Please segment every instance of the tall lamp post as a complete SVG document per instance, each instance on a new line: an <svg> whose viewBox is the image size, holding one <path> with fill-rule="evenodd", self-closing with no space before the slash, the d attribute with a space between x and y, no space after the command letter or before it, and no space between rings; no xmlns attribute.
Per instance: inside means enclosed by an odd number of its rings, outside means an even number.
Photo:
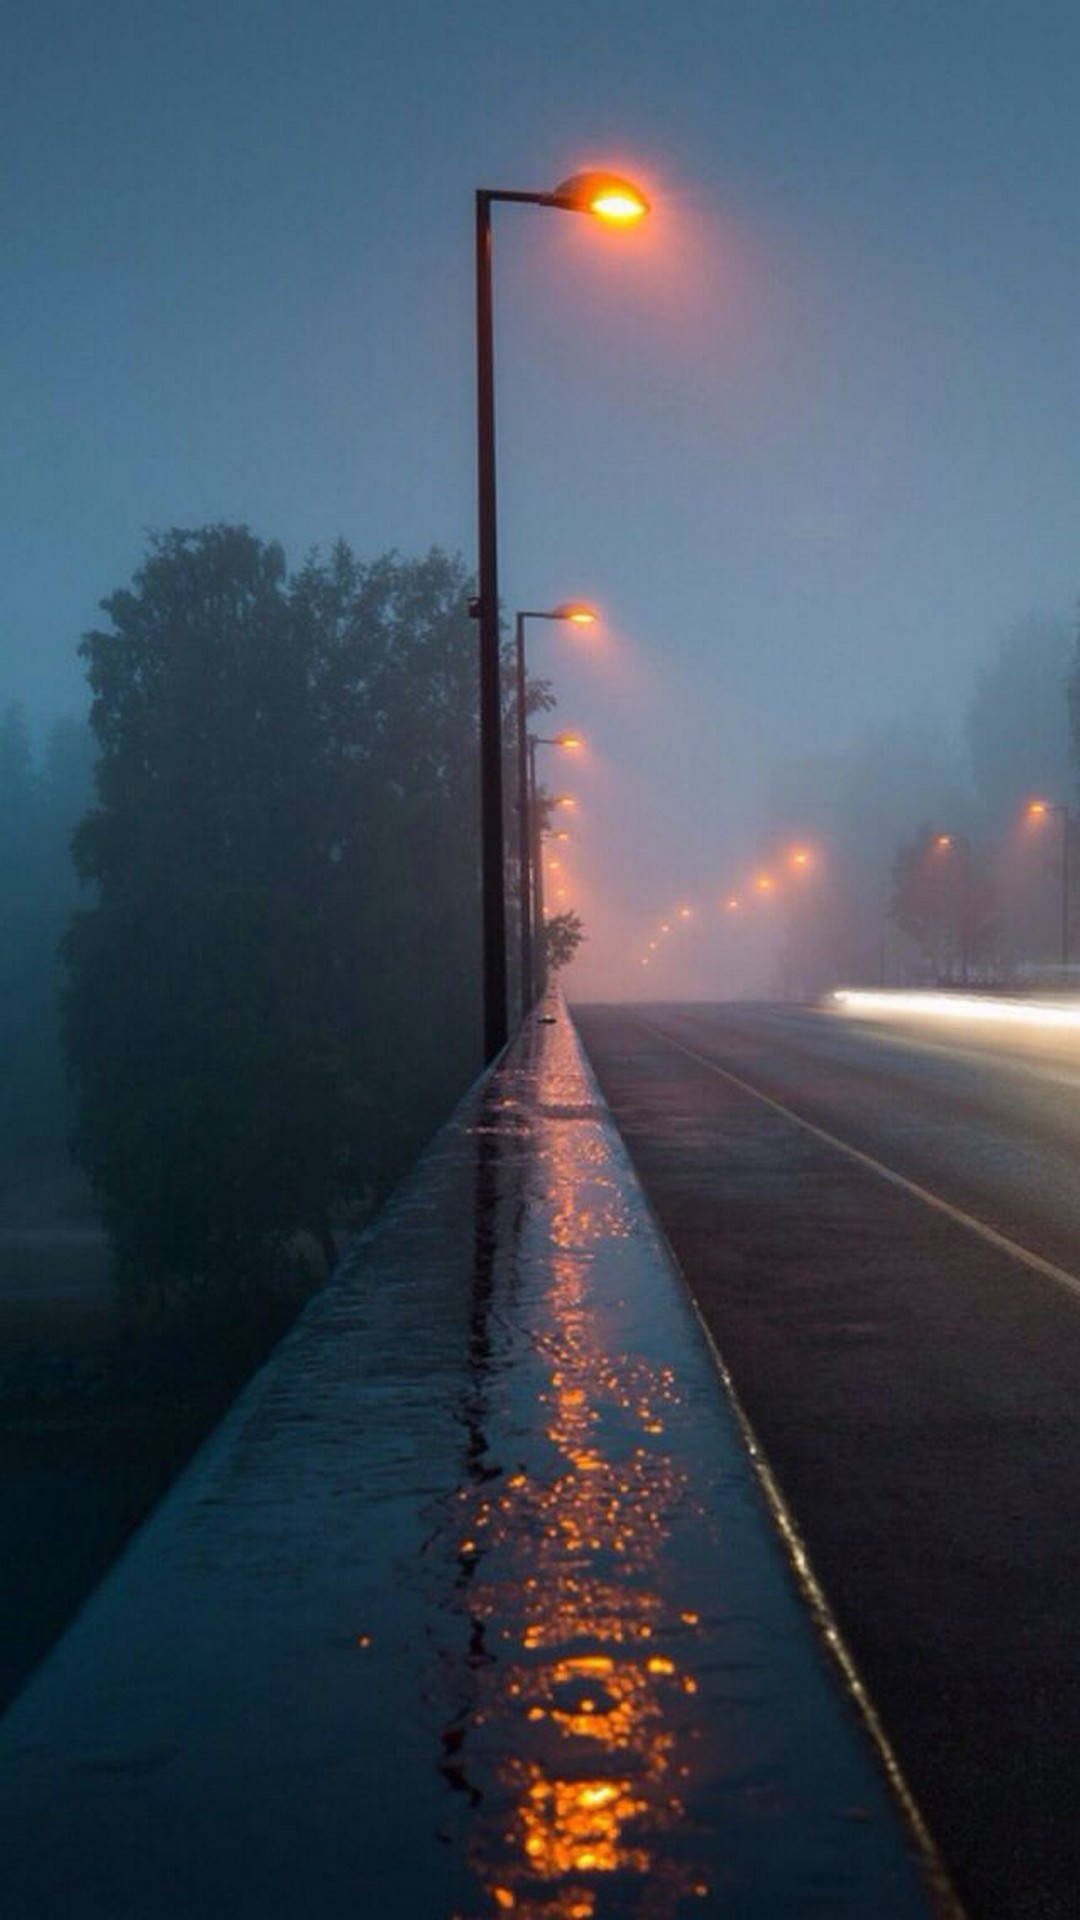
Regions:
<svg viewBox="0 0 1080 1920"><path fill-rule="evenodd" d="M536 771L536 748L544 744L572 750L584 744L580 736L568 732L551 737L528 735L529 773L528 814L530 825L530 849L532 876L532 920L533 960L531 978L534 995L538 997L546 985L543 943L544 937L544 914L542 868L541 824ZM574 805L569 795L557 796L556 804Z"/></svg>
<svg viewBox="0 0 1080 1920"><path fill-rule="evenodd" d="M507 1038L507 962L503 842L495 440L491 209L494 202L512 202L589 213L611 224L629 224L648 212L648 201L633 184L605 172L585 172L573 176L548 193L481 189L475 195L476 269L478 549L478 594L473 608L479 623L480 758L485 1060L492 1059Z"/></svg>
<svg viewBox="0 0 1080 1920"><path fill-rule="evenodd" d="M524 624L527 619L566 621L576 625L592 625L597 617L594 610L582 603L566 602L549 611L521 610L516 615L515 638L518 806L518 829L522 1003L523 1014L531 1008L534 997L533 939L532 920L530 776L527 736L526 681Z"/></svg>
<svg viewBox="0 0 1080 1920"><path fill-rule="evenodd" d="M1037 800L1030 803L1027 810L1029 818L1040 819L1052 814L1059 815L1061 822L1061 856L1062 866L1061 889L1061 965L1063 970L1068 967L1070 955L1070 830L1071 822L1068 808L1063 804Z"/></svg>

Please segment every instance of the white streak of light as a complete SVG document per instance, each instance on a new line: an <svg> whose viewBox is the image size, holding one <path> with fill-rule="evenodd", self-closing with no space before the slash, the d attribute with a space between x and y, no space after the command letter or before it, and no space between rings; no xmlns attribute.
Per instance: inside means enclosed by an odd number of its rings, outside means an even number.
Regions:
<svg viewBox="0 0 1080 1920"><path fill-rule="evenodd" d="M1080 1000L1054 1003L936 992L898 992L839 989L831 995L831 1004L840 1012L858 1017L923 1016L959 1022L995 1022L1008 1025L1061 1030L1080 1030Z"/></svg>

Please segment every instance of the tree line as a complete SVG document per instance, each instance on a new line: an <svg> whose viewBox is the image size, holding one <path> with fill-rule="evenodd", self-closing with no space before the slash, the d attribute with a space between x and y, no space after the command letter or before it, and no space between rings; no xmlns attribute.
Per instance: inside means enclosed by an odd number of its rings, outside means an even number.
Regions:
<svg viewBox="0 0 1080 1920"><path fill-rule="evenodd" d="M58 944L79 893L69 851L70 834L91 796L93 743L86 725L70 717L53 721L41 743L34 740L26 712L13 701L0 714L0 900L3 904L3 937L0 941L0 1161L25 1163L26 1156L50 1156L61 1150L72 1119L56 1011L61 979Z"/></svg>
<svg viewBox="0 0 1080 1920"><path fill-rule="evenodd" d="M1080 642L1068 618L1028 615L1003 631L978 677L957 735L923 714L879 725L843 753L807 755L783 771L772 798L775 833L818 838L824 855L814 886L801 889L790 914L783 965L784 989L799 998L840 982L904 983L1016 978L1059 955L1062 836L1026 817L1034 798L1073 808L1080 757ZM1080 834L1068 835L1072 898L1080 907Z"/></svg>

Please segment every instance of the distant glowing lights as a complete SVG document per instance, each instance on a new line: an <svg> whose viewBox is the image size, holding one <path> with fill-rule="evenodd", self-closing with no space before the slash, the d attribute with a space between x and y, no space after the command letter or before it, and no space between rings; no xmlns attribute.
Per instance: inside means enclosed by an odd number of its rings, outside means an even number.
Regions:
<svg viewBox="0 0 1080 1920"><path fill-rule="evenodd" d="M820 854L811 842L798 842L775 849L772 868L763 868L746 876L743 888L718 895L714 906L727 915L738 915L755 897L765 900L789 898L794 902L794 889L820 866ZM706 932L709 914L701 915L698 908L685 901L669 911L669 917L655 928L660 936L670 936L675 928L694 921ZM648 941L646 954L640 962L647 965L649 956L657 950L658 942L655 938Z"/></svg>

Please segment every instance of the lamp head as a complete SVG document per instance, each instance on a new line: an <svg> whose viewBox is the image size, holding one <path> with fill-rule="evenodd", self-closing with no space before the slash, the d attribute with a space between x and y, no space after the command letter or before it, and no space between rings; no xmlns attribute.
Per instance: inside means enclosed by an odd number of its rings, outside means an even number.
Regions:
<svg viewBox="0 0 1080 1920"><path fill-rule="evenodd" d="M569 601L561 603L553 609L554 617L577 625L591 625L596 623L598 617L595 611L585 603Z"/></svg>
<svg viewBox="0 0 1080 1920"><path fill-rule="evenodd" d="M583 171L561 182L550 197L551 204L571 210L588 212L610 224L625 225L634 223L649 211L648 201L638 188L622 177L603 171Z"/></svg>

